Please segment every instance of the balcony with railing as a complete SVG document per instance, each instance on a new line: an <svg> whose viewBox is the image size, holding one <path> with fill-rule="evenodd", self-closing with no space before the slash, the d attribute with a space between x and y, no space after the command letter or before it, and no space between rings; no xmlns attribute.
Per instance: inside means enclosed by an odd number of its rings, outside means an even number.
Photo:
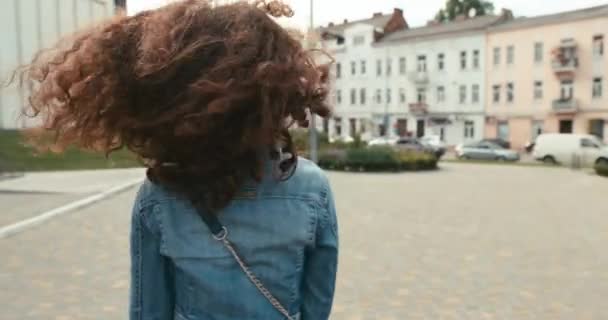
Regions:
<svg viewBox="0 0 608 320"><path fill-rule="evenodd" d="M428 112L429 107L427 103L425 102L417 102L413 103L410 103L409 105L409 109L410 113L417 115L421 115L429 113Z"/></svg>
<svg viewBox="0 0 608 320"><path fill-rule="evenodd" d="M429 82L429 76L427 71L414 71L410 72L409 77L410 81L414 82L417 86L424 86L428 84Z"/></svg>
<svg viewBox="0 0 608 320"><path fill-rule="evenodd" d="M579 64L577 46L576 42L572 39L564 39L552 52L552 66L553 70L557 77L561 79L566 78L570 78L574 77L575 73L578 68Z"/></svg>
<svg viewBox="0 0 608 320"><path fill-rule="evenodd" d="M555 100L554 99L552 106L553 112L559 114L568 114L577 113L579 109L578 101L576 99L572 98L560 98Z"/></svg>

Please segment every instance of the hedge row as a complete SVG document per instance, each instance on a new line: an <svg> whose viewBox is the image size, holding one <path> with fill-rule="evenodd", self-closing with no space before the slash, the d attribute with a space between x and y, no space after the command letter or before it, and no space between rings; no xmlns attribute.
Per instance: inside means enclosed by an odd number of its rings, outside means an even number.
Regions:
<svg viewBox="0 0 608 320"><path fill-rule="evenodd" d="M321 152L319 156L319 166L325 169L331 170L381 172L394 171L407 171L430 170L437 169L437 160L434 156L429 154L410 151L398 150L388 147L372 147L368 148L357 148L345 150L334 149Z"/></svg>
<svg viewBox="0 0 608 320"><path fill-rule="evenodd" d="M601 176L608 177L608 163L604 162L601 162L595 165L595 170L597 174Z"/></svg>

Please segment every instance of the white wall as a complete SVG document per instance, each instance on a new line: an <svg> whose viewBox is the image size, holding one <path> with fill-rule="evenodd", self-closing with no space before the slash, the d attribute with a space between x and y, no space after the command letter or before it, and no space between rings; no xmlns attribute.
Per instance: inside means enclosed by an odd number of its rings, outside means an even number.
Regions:
<svg viewBox="0 0 608 320"><path fill-rule="evenodd" d="M409 78L417 70L417 56L426 55L429 82L426 86L429 116L446 116L452 121L451 125L445 126L445 139L448 144L456 144L466 140L481 139L483 135L483 119L485 96L485 75L484 70L486 54L485 49L485 35L481 33L475 33L439 38L429 38L404 42L391 45L389 49L394 60L398 60L402 56L406 57L407 70L405 75L393 72L390 82L392 86L393 92L398 92L400 86L406 89L407 104L416 102L418 86ZM473 121L475 125L475 134L474 138L464 139L464 121ZM408 131L415 131L417 119L424 118L409 114ZM467 68L462 71L460 63L460 53L465 50L467 54ZM472 85L479 85L479 96L477 104L472 102ZM437 100L437 88L441 86L445 87L445 99L442 103ZM466 102L461 105L459 92L461 84L466 87ZM479 50L479 61L478 68L473 68L473 50ZM438 71L438 54L444 54L444 71ZM439 127L427 127L426 132L439 134ZM393 104L393 110L397 107L401 110L409 107ZM383 44L379 49L387 46Z"/></svg>
<svg viewBox="0 0 608 320"><path fill-rule="evenodd" d="M396 135L395 127L398 119L407 119L408 124L407 131L416 132L416 120L421 119L428 120L430 116L444 116L453 122L444 128L445 137L447 144L456 144L468 140L481 139L484 133L485 87L485 75L484 71L486 55L485 34L480 32L420 39L408 39L408 41L373 44L373 27L368 25L356 25L345 30L345 43L340 49L335 45L335 41L327 42L325 48L330 49L335 58L342 66L342 77L334 80L333 91L342 90L342 103L335 105L335 116L343 119L342 128L343 135L350 135L348 119L352 118L373 120L376 124L382 124L386 112L389 118L389 135ZM426 86L429 116L417 116L409 113L409 104L417 101L417 86L410 78L417 68L417 59L418 55L426 55L429 82ZM465 139L464 121L471 121L475 123L474 137ZM352 43L354 36L360 34L369 35L365 45L354 47ZM460 51L467 51L467 68L462 71L460 65ZM437 55L441 53L445 56L445 71L438 71ZM467 89L466 103L461 104L459 100L460 85L465 85ZM439 86L445 87L445 102L438 102L436 93ZM359 104L359 92L360 88L366 88L367 100L365 105ZM472 102L472 85L479 85L479 97L476 103ZM350 91L353 87L357 89L357 104L353 106L350 102ZM400 74L399 60L402 56L406 58L406 74ZM478 68L473 68L473 50L479 50L479 61ZM363 59L367 61L367 71L365 75L360 75L360 61ZM376 76L376 60L382 60L382 76ZM351 76L350 61L357 61L357 75ZM427 122L426 133L439 133L439 127L429 127ZM392 64L390 77L386 73L386 64L389 57ZM376 102L375 97L377 89L381 89L382 99L380 103ZM405 103L400 101L400 88L405 89L406 97ZM386 88L391 90L391 103L386 102ZM374 136L379 134L374 130Z"/></svg>
<svg viewBox="0 0 608 320"><path fill-rule="evenodd" d="M0 60L0 79L4 84L18 66L30 63L35 53L41 49L51 47L60 37L73 33L76 29L88 26L92 23L109 17L114 14L114 5L112 0L1 0L0 5ZM21 107L26 99L15 86L0 89L0 128L19 128L25 125L24 119L20 119L19 115Z"/></svg>
<svg viewBox="0 0 608 320"><path fill-rule="evenodd" d="M361 127L361 119L370 119L374 108L373 103L373 97L374 93L370 84L375 78L375 51L372 46L373 40L373 26L364 24L357 24L347 29L344 33L345 41L343 45L337 45L335 40L324 42L324 48L332 54L337 63L341 63L342 73L342 77L338 79L335 78L335 72L332 87L332 103L334 107L334 117L342 119L342 136L350 135L350 119L357 119L357 127L359 131ZM364 44L354 45L353 41L356 36L364 36ZM360 89L366 89L366 100L365 104L361 104L360 97ZM337 90L341 90L342 94L342 101L340 104L336 103L335 96ZM351 106L351 89L356 89L356 104ZM361 74L361 61L366 61L366 70L365 74ZM356 66L356 74L351 76L351 62L355 62ZM335 123L332 119L330 122L330 134L334 134L334 127ZM373 130L368 126L367 131Z"/></svg>

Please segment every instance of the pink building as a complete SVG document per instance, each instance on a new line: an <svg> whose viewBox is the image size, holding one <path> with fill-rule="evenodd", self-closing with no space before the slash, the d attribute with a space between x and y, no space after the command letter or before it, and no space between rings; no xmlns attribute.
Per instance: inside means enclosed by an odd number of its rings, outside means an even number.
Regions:
<svg viewBox="0 0 608 320"><path fill-rule="evenodd" d="M487 35L486 90L486 118L485 135L492 138L497 137L511 142L513 148L520 148L543 132L580 133L591 133L608 140L608 92L606 88L608 73L608 57L605 46L608 29L608 5L588 9L530 18L521 18L490 28Z"/></svg>

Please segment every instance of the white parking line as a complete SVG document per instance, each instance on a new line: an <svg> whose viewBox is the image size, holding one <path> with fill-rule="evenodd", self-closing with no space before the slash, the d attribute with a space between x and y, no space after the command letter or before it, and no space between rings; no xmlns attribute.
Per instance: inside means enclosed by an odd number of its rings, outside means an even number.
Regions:
<svg viewBox="0 0 608 320"><path fill-rule="evenodd" d="M68 204L52 210L43 213L34 217L6 226L0 228L0 239L10 236L43 223L53 218L70 212L88 206L122 192L143 182L143 178L138 178L100 193Z"/></svg>

